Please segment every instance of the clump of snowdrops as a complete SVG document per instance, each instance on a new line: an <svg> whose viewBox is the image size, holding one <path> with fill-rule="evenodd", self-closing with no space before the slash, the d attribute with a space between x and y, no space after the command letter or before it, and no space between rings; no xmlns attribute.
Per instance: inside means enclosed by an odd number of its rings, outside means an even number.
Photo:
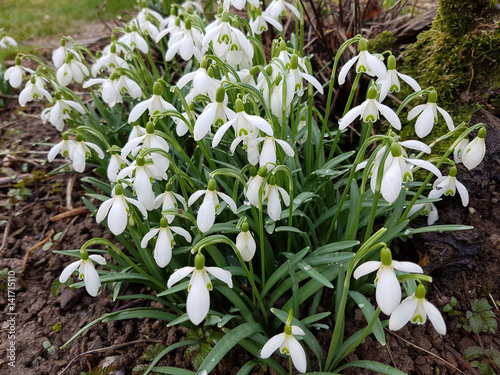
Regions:
<svg viewBox="0 0 500 375"><path fill-rule="evenodd" d="M199 369L210 373L230 349L238 345L254 357L240 368L245 374L258 365L286 375L287 368L277 356L290 356L289 370L339 372L348 367L361 367L388 374L402 373L392 367L369 361L341 362L371 333L384 345L384 317L391 331L402 328L408 321L423 325L428 317L438 333L446 334L446 325L438 309L425 298L430 281L418 264L393 260L392 241L427 231L462 230L469 228L461 225L434 225L439 218L434 202L458 192L464 206L468 204L467 188L457 180L457 162L472 170L481 162L485 152L485 126L456 126L432 87L422 89L416 80L397 71L396 60L390 51L368 52L366 40L359 35L343 43L332 63L331 81L322 83L314 76L310 56L302 56L304 37L304 16L299 3L271 0L266 7L257 1L225 0L204 10L202 3L141 2L139 14L124 27L115 29L109 45L96 55L67 36L48 63L34 56L20 55L4 76L14 88L27 81L18 98L21 106L34 99L49 104L41 115L44 122L62 132L47 156L50 161L61 155L76 172L87 174L82 180L88 193L84 201L96 219L116 235L113 242L98 237L87 242L78 250L54 251L78 259L67 266L58 280L64 284L77 270L79 281L72 286L85 288L92 297L107 292L114 299L143 299L161 302L162 308L143 306L106 314L78 331L66 346L92 325L113 320L150 318L164 320L170 325L216 327L225 333L205 358ZM355 77L341 120L336 121L330 112L334 83L345 84L347 76ZM349 337L343 336L347 301L353 300L366 316L366 327ZM155 365L170 350L198 343L187 339L164 349L145 372L177 374L177 369ZM342 134L350 127L360 129L360 145L354 149L341 149ZM357 106L351 105L362 75L370 79L365 101ZM401 138L401 117L412 121L417 136L429 142ZM313 333L317 330L331 330L331 341L326 357ZM122 294L123 283L134 283L147 287L149 294ZM280 34L271 47L271 56L265 56L261 33ZM392 99L404 84L414 91L398 107ZM283 34L283 19L294 17L295 32L288 40ZM443 155L431 155L433 146L445 140L451 145ZM351 43L359 53L341 66L339 62ZM450 132L439 137L434 136L433 126L443 120ZM420 214L428 215L428 226L414 229L411 223ZM315 108L319 95L326 97L326 114ZM23 67L24 58L39 62L36 72ZM88 88L88 94L80 97L72 88ZM248 19L234 13L246 7ZM469 133L479 128L478 136L469 142ZM373 134L381 125L386 129L385 134ZM373 293L378 307L371 306ZM416 100L427 102L414 107Z"/></svg>

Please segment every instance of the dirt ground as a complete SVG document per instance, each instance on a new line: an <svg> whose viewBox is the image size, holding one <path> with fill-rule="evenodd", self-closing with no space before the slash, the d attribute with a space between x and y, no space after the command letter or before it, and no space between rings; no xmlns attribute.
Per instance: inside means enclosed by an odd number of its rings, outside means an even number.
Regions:
<svg viewBox="0 0 500 375"><path fill-rule="evenodd" d="M77 175L70 172L49 176L45 174L63 163L45 165L46 154L50 147L44 143L58 142L60 136L56 130L39 119L40 105L32 104L21 113L15 98L9 98L6 107L0 109L0 139L2 163L0 171L0 221L4 221L1 227L0 270L15 271L14 300L3 289L0 298L1 321L0 344L0 374L78 374L105 363L115 368L114 374L130 374L135 366L149 363L142 356L148 345L159 344L169 345L185 338L186 328L167 328L164 322L148 320L100 323L87 330L79 339L63 350L59 349L77 330L103 314L134 306L155 306L153 302L141 300L133 304L123 301L112 301L110 291L106 290L96 298L92 298L82 289L74 290L64 287L57 297L52 296L51 286L71 259L51 252L55 250L77 249L87 240L94 237L104 237L112 240L112 236L85 210L81 199L84 194ZM500 277L500 185L500 120L486 112L477 112L471 123L483 122L487 124L487 155L482 166L470 172L460 165L458 174L470 193L470 205L464 209L457 198L448 197L437 204L440 216L439 224L453 223L475 226L472 231L416 235L398 244L403 258L419 262L434 279L434 288L427 297L441 308L454 297L458 300L455 316L444 315L448 330L447 336L439 336L429 323L423 326L409 325L396 332L386 331L387 345L383 348L370 336L355 353L348 357L349 361L360 359L373 360L389 364L409 374L479 374L464 358L464 351L471 346L500 350L499 334L485 333L475 334L457 326L476 299L485 298L491 305L500 299L498 284ZM214 372L218 374L235 374L248 357L241 349L234 348ZM189 359L185 358L182 348L167 355L159 364L193 369ZM360 311L354 308L350 311L346 334L352 333L366 324ZM8 319L15 317L15 368L10 367L6 353L10 345L8 334L13 332ZM27 190L23 200L13 200L17 182L23 180ZM325 353L329 345L330 331L322 331L317 333ZM42 242L56 233L62 233L47 251ZM41 344L48 340L57 351L53 356ZM355 374L370 373L360 370L351 370L344 373ZM492 309L498 322L499 306ZM128 293L141 291L129 285ZM60 331L54 332L55 324L60 324ZM4 207L8 201L11 209ZM333 326L332 320L324 322Z"/></svg>

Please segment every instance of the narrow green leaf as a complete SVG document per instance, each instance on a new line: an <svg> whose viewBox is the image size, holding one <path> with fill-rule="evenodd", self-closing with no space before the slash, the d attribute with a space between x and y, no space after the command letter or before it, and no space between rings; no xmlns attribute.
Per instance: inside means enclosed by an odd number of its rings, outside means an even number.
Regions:
<svg viewBox="0 0 500 375"><path fill-rule="evenodd" d="M354 291L349 291L350 297L355 301L365 317L368 323L370 322L375 314L375 310L371 304L366 297L362 294L358 292ZM373 333L376 338L381 345L385 345L386 341L385 340L385 335L380 319L377 319L373 327Z"/></svg>

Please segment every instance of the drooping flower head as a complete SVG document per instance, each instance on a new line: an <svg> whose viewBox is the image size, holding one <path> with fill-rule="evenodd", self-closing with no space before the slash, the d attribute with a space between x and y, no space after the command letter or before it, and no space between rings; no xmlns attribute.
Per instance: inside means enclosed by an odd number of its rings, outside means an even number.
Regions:
<svg viewBox="0 0 500 375"><path fill-rule="evenodd" d="M195 257L195 267L185 267L178 269L172 274L167 282L167 287L170 288L176 283L185 277L192 273L188 289L188 297L186 303L186 308L189 319L193 324L198 325L207 315L210 308L210 296L209 292L213 289L208 273L227 284L231 289L233 285L230 272L217 267L205 267L205 258L203 254L198 253Z"/></svg>
<svg viewBox="0 0 500 375"><path fill-rule="evenodd" d="M385 246L380 252L380 257L381 261L369 261L364 263L356 269L353 276L357 279L374 271L377 270L375 282L376 288L376 297L377 303L383 313L389 316L394 309L398 306L401 300L401 289L400 284L396 275L395 270L416 273L423 273L423 269L417 264L410 262L399 262L393 260L391 251Z"/></svg>
<svg viewBox="0 0 500 375"><path fill-rule="evenodd" d="M291 325L291 318L289 313L289 318L285 326L284 332L276 335L269 339L263 347L260 354L261 358L265 359L270 357L278 347L281 353L288 355L291 357L293 364L299 372L303 373L307 371L307 362L305 350L299 342L294 336L301 335L299 336L304 336L305 332L298 326Z"/></svg>
<svg viewBox="0 0 500 375"><path fill-rule="evenodd" d="M423 138L431 132L433 127L438 121L438 111L443 116L449 130L452 131L456 128L450 115L436 104L437 100L437 92L433 89L429 94L427 104L418 105L408 113L408 119L409 121L418 116L418 118L415 123L415 132L419 138Z"/></svg>
<svg viewBox="0 0 500 375"><path fill-rule="evenodd" d="M456 149L458 149L460 145L462 149L460 149L454 153L456 162L462 162L467 169L471 170L479 165L483 159L486 153L486 144L485 142L486 130L484 127L479 130L477 137L469 143L465 140L465 142L458 145Z"/></svg>
<svg viewBox="0 0 500 375"><path fill-rule="evenodd" d="M377 90L373 86L369 88L367 95L367 99L361 104L348 111L339 121L339 130L343 130L359 116L362 118L365 123L369 122L373 123L380 118L380 114L395 128L399 130L401 129L401 121L395 112L389 107L376 100Z"/></svg>
<svg viewBox="0 0 500 375"><path fill-rule="evenodd" d="M444 193L445 196L449 195L454 196L457 190L458 190L462 203L464 207L468 205L469 199L469 195L467 190L465 186L457 180L456 176L457 172L457 167L452 167L449 172L449 175L445 177L444 176L437 179L436 180L433 185L433 189L437 192L437 197L441 197Z"/></svg>
<svg viewBox="0 0 500 375"><path fill-rule="evenodd" d="M444 335L446 334L446 325L442 316L438 309L425 298L426 292L425 287L421 284L419 284L416 291L413 295L408 297L398 306L393 311L389 321L389 330L399 330L409 321L416 324L425 324L427 317L428 317L436 330L439 334Z"/></svg>
<svg viewBox="0 0 500 375"><path fill-rule="evenodd" d="M394 55L390 55L387 60L387 74L383 78L382 76L377 79L376 83L380 85L380 92L379 101L382 102L386 97L389 92L400 92L400 83L399 78L400 78L409 85L416 92L421 91L421 87L419 85L416 80L409 76L401 73L396 70L396 59Z"/></svg>
<svg viewBox="0 0 500 375"><path fill-rule="evenodd" d="M249 230L249 224L245 221L241 227L241 231L238 235L236 239L236 246L240 253L240 254L244 261L248 262L251 261L256 251L256 243L253 237L251 232Z"/></svg>
<svg viewBox="0 0 500 375"><path fill-rule="evenodd" d="M359 54L349 60L342 68L339 73L338 80L340 85L344 84L348 72L353 65L357 62L356 67L356 73L365 73L370 76L384 77L386 74L386 68L383 62L377 57L369 53L367 49L367 39L361 38L358 44Z"/></svg>
<svg viewBox="0 0 500 375"><path fill-rule="evenodd" d="M79 267L79 280L83 279L85 284L86 289L89 294L94 297L98 294L101 284L99 276L92 261L99 263L97 264L105 265L106 261L103 256L94 254L89 256L86 250L80 253L81 259L66 266L59 278L59 283L65 283L74 271Z"/></svg>

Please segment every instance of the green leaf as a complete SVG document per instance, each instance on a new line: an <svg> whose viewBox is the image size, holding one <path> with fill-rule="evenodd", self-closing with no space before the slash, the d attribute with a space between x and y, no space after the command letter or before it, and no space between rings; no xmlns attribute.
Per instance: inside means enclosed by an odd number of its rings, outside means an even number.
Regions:
<svg viewBox="0 0 500 375"><path fill-rule="evenodd" d="M245 323L229 331L228 329L226 333L210 352L202 363L200 367L201 370L206 370L208 374L215 368L220 361L226 354L230 350L235 346L243 339L257 332L262 331L262 326L257 323Z"/></svg>
<svg viewBox="0 0 500 375"><path fill-rule="evenodd" d="M165 366L163 367L155 367L150 370L154 372L155 373L165 374L174 375L197 375L195 372L188 370L178 368L174 367Z"/></svg>
<svg viewBox="0 0 500 375"><path fill-rule="evenodd" d="M252 370L258 363L259 362L255 360L251 360L247 362L240 368L240 369L236 375L249 375Z"/></svg>
<svg viewBox="0 0 500 375"><path fill-rule="evenodd" d="M362 294L358 292L354 291L349 291L349 295L356 303L361 310L367 321L369 323L372 319L375 314L375 310L371 304L366 297ZM385 338L385 334L381 323L378 317L374 325L372 331L377 340L381 345L385 345L386 341Z"/></svg>
<svg viewBox="0 0 500 375"><path fill-rule="evenodd" d="M388 375L406 375L406 373L388 365L381 363L372 361L364 360L360 360L356 361L352 361L336 369L336 371L340 372L345 369L351 367L366 369Z"/></svg>

